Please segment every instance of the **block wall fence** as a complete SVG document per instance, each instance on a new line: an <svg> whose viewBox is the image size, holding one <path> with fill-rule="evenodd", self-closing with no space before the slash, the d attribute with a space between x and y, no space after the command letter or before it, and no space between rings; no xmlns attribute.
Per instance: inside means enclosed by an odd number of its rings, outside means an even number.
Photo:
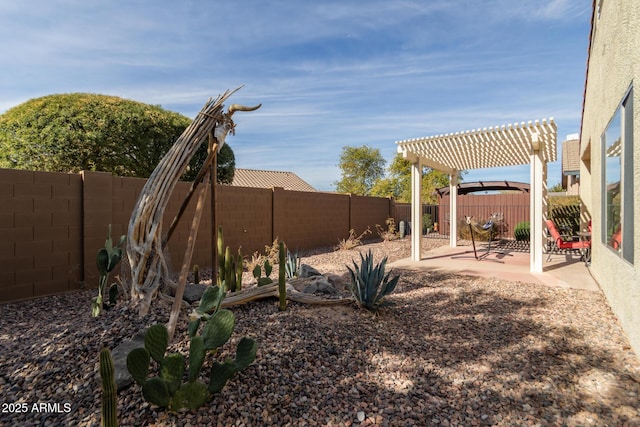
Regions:
<svg viewBox="0 0 640 427"><path fill-rule="evenodd" d="M130 215L146 179L119 177L103 172L83 172L76 174L0 169L0 303L33 298L86 288L97 288L96 252L104 245L108 225L112 224L112 238L116 240L127 231ZM265 189L218 185L216 189L216 222L223 227L225 242L234 252L241 246L242 254L250 257L256 250L261 252L277 237L293 250L301 250L332 246L348 236L351 228L359 234L369 227L375 233L375 224L384 225L387 218L395 213L393 199L356 196L340 194L287 191L281 188ZM174 271L180 270L195 208L194 196L169 242L168 254ZM204 268L211 266L211 202L208 194L201 221L191 264L197 264ZM190 183L179 182L173 192L163 220L163 229L165 233L188 192ZM117 268L113 273L119 274L121 269Z"/></svg>

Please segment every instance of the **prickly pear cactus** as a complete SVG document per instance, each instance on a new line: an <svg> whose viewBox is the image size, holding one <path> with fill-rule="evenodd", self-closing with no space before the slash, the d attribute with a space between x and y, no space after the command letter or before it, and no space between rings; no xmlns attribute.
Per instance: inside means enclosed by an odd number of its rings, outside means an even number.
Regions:
<svg viewBox="0 0 640 427"><path fill-rule="evenodd" d="M217 286L207 288L201 299L199 307L195 312L195 319L189 325L190 340L189 359L189 366L187 371L184 355L177 353L171 353L165 356L168 345L168 334L165 326L160 324L151 326L144 335L144 348L132 349L127 358L127 367L137 384L141 386L144 399L155 405L173 410L184 408L195 409L205 404L212 394L219 392L235 373L246 368L255 360L257 349L255 340L245 337L241 339L237 346L235 359L228 359L223 363L213 362L208 386L199 380L207 351L215 350L225 344L231 336L235 325L235 317L231 311L219 308L225 293ZM158 375L148 378L152 358L158 367ZM201 321L206 322L201 335L196 334ZM186 370L188 375L187 383L181 383Z"/></svg>
<svg viewBox="0 0 640 427"><path fill-rule="evenodd" d="M109 223L107 237L104 247L97 252L96 261L97 268L100 274L98 293L96 297L92 299L92 316L97 317L103 309L108 308L115 305L117 297L117 285L113 285L108 289L109 295L108 301L104 301L107 291L107 286L109 274L116 266L120 261L123 255L123 251L122 247L127 236L122 235L116 245L114 245L111 236L111 225Z"/></svg>

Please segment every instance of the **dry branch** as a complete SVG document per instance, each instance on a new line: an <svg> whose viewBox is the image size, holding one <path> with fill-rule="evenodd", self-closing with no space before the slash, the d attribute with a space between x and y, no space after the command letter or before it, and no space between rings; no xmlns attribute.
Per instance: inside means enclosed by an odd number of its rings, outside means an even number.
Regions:
<svg viewBox="0 0 640 427"><path fill-rule="evenodd" d="M227 91L214 100L210 99L205 105L194 120L160 161L143 188L131 216L128 229L127 252L131 267L132 282L131 291L131 301L134 306L139 306L139 313L142 317L148 312L151 302L160 289L161 285L175 286L170 277L170 272L163 252L164 248L162 232L163 215L176 184L184 173L190 161L200 146L207 142L209 133L214 133L218 139L223 139L226 134L234 131L234 124L231 118L233 111L244 111L236 107L225 115L223 102L240 88L233 91Z"/></svg>
<svg viewBox="0 0 640 427"><path fill-rule="evenodd" d="M244 289L227 295L220 306L227 307L241 305L256 300L272 297L278 297L278 283L273 283L267 285ZM286 287L287 299L293 301L301 303L319 305L331 305L344 304L352 302L353 298L335 298L329 299L310 294L304 293L297 290L291 284L287 283Z"/></svg>

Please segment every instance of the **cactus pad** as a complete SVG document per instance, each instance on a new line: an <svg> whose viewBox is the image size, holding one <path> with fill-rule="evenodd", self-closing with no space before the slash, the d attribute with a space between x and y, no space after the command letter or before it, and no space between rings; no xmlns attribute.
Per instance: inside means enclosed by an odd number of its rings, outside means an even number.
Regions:
<svg viewBox="0 0 640 427"><path fill-rule="evenodd" d="M205 404L209 396L209 393L205 384L199 381L184 383L177 391L172 400L172 406L179 408L197 409L198 408Z"/></svg>
<svg viewBox="0 0 640 427"><path fill-rule="evenodd" d="M210 377L210 381L208 389L210 393L214 394L222 390L229 379L235 374L236 370L233 362L225 361L224 363L214 362L211 369Z"/></svg>
<svg viewBox="0 0 640 427"><path fill-rule="evenodd" d="M185 368L184 356L178 353L172 353L163 359L160 365L160 378L166 381L167 383L169 394L173 395L177 391L180 386Z"/></svg>
<svg viewBox="0 0 640 427"><path fill-rule="evenodd" d="M168 333L166 327L162 324L156 324L150 327L149 327L144 337L144 346L149 351L150 355L155 361L159 363L162 361L168 345Z"/></svg>
<svg viewBox="0 0 640 427"><path fill-rule="evenodd" d="M242 370L248 367L255 359L257 351L257 345L256 341L252 339L247 337L243 337L238 344L236 353L235 366L236 370Z"/></svg>
<svg viewBox="0 0 640 427"><path fill-rule="evenodd" d="M221 346L228 341L233 331L235 323L235 317L231 311L223 309L215 313L215 315L211 317L205 326L202 333L204 341L204 346L205 350L209 350L217 348Z"/></svg>
<svg viewBox="0 0 640 427"><path fill-rule="evenodd" d="M148 351L144 348L134 348L127 356L127 368L136 383L141 386L146 382L148 374L150 362L150 356Z"/></svg>
<svg viewBox="0 0 640 427"><path fill-rule="evenodd" d="M197 380L203 364L205 356L204 341L201 336L193 336L190 341L189 360L189 374L188 381L193 382Z"/></svg>
<svg viewBox="0 0 640 427"><path fill-rule="evenodd" d="M145 400L160 407L168 407L171 397L169 393L168 386L165 381L158 377L154 377L146 381L142 388L142 393Z"/></svg>

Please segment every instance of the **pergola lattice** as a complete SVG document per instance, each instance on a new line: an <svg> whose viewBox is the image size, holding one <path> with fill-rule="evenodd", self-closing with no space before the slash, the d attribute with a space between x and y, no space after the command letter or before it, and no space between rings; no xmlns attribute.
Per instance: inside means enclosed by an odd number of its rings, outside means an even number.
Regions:
<svg viewBox="0 0 640 427"><path fill-rule="evenodd" d="M421 230L421 184L422 167L429 167L450 174L450 192L451 198L450 245L455 248L457 241L457 189L459 171L466 170L529 164L531 173L531 196L530 219L531 228L530 267L531 272L542 272L542 254L544 243L544 208L546 196L546 164L557 160L557 127L552 118L546 119L434 136L396 141L398 152L412 163L412 222L414 230ZM421 246L420 233L412 233L412 260L420 261Z"/></svg>

